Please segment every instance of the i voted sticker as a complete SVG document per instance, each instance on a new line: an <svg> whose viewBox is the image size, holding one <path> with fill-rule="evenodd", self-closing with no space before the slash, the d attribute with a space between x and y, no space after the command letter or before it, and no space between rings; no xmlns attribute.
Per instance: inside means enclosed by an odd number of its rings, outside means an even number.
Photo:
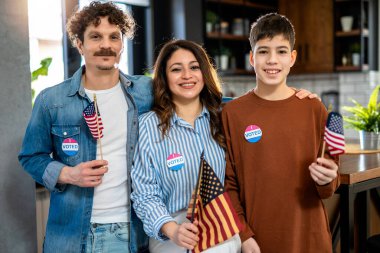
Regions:
<svg viewBox="0 0 380 253"><path fill-rule="evenodd" d="M245 131L244 136L247 141L251 143L255 143L259 141L260 140L262 136L262 132L260 128L258 126L254 125L251 125L247 127Z"/></svg>
<svg viewBox="0 0 380 253"><path fill-rule="evenodd" d="M167 165L169 169L176 171L182 169L184 165L184 160L182 155L181 154L173 153L174 154L170 154L167 158Z"/></svg>
<svg viewBox="0 0 380 253"><path fill-rule="evenodd" d="M79 145L76 140L71 138L66 138L68 139L64 139L62 145L62 151L69 156L73 156L77 154L79 150Z"/></svg>

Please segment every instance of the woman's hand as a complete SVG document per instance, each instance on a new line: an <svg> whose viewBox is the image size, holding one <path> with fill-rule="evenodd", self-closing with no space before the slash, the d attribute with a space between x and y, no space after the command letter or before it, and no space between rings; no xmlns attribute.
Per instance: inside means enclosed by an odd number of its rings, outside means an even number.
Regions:
<svg viewBox="0 0 380 253"><path fill-rule="evenodd" d="M254 238L250 238L248 239L242 243L242 253L259 253L261 252L259 247L255 239Z"/></svg>
<svg viewBox="0 0 380 253"><path fill-rule="evenodd" d="M179 246L191 250L195 247L199 240L198 235L197 221L194 221L194 223L184 223L180 224L180 225L174 222L169 222L164 224L161 229L162 233L163 233L172 241Z"/></svg>

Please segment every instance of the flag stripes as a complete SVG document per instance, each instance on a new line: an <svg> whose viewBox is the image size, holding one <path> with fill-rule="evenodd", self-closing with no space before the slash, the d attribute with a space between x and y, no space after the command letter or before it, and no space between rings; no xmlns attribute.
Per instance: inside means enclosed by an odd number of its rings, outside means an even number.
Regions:
<svg viewBox="0 0 380 253"><path fill-rule="evenodd" d="M345 151L345 139L343 129L343 120L341 115L335 112L330 112L332 113L329 113L325 128L324 141L328 144L328 148L330 155L334 155L332 156L343 154Z"/></svg>
<svg viewBox="0 0 380 253"><path fill-rule="evenodd" d="M242 226L234 209L227 193L212 169L202 157L201 160L200 179L198 193L197 195L195 189L188 208L187 217L190 218L193 211L194 213L194 219L198 219L199 242L192 251L194 253L199 253L228 239L240 232ZM193 206L195 195L196 197L195 207Z"/></svg>
<svg viewBox="0 0 380 253"><path fill-rule="evenodd" d="M95 139L98 139L103 137L103 132L102 130L104 129L103 125L99 111L95 106L95 102L92 102L84 109L83 114L84 118L87 124L92 135ZM98 111L97 115L96 111Z"/></svg>

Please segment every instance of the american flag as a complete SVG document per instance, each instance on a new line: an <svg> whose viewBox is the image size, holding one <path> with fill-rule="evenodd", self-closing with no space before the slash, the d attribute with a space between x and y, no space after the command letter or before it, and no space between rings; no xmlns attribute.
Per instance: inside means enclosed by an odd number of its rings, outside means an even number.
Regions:
<svg viewBox="0 0 380 253"><path fill-rule="evenodd" d="M325 127L325 131L324 140L326 141L330 155L334 156L342 154L345 152L345 139L343 129L343 121L342 116L338 113L334 112L330 112L328 116L327 122Z"/></svg>
<svg viewBox="0 0 380 253"><path fill-rule="evenodd" d="M187 218L191 220L198 219L199 240L198 243L192 251L194 253L199 253L230 238L242 230L242 226L229 198L228 193L224 191L224 187L219 180L214 171L204 159L202 153L200 168L200 181L193 193L187 213Z"/></svg>
<svg viewBox="0 0 380 253"><path fill-rule="evenodd" d="M95 102L91 102L83 111L83 115L92 135L96 139L102 138L103 134L102 130L104 129L99 111L98 108L95 108L96 105ZM96 112L97 110L98 114L96 116Z"/></svg>

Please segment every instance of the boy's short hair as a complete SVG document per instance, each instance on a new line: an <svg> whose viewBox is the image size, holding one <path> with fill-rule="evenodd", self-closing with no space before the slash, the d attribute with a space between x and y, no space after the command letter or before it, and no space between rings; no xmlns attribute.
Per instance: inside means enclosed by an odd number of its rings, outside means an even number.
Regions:
<svg viewBox="0 0 380 253"><path fill-rule="evenodd" d="M287 17L276 13L271 13L264 15L259 18L252 24L249 39L252 51L258 41L265 38L272 38L278 35L283 35L285 39L289 41L292 51L295 43L295 32L294 27Z"/></svg>

